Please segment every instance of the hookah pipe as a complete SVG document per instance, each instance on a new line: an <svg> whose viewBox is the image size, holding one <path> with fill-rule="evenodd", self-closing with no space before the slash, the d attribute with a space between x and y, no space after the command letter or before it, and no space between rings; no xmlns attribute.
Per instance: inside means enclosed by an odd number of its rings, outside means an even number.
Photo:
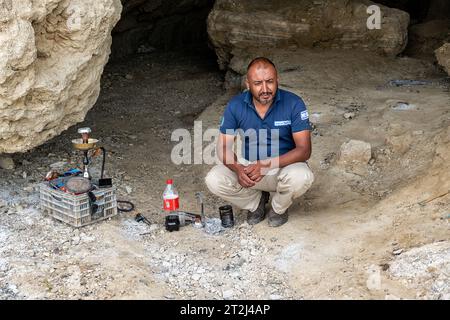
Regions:
<svg viewBox="0 0 450 320"><path fill-rule="evenodd" d="M88 166L90 162L88 152L89 154L89 150L93 150L92 156L97 156L101 149L103 157L102 162L101 175L99 183L105 180L109 180L109 184L111 184L111 179L104 179L104 172L106 157L106 151L104 147L95 147L98 140L89 138L89 134L91 133L91 129L87 127L83 128L79 128L78 131L82 138L74 140L72 142L77 150L82 150L84 154L83 163L84 164L83 177L91 179L91 177L88 170ZM133 211L135 206L132 202L121 200L117 200L117 204L124 204L129 207L117 207L118 211L125 212L129 212ZM95 202L92 192L89 195L92 201Z"/></svg>
<svg viewBox="0 0 450 320"><path fill-rule="evenodd" d="M88 170L88 166L90 163L89 154L89 150L93 150L93 156L98 156L98 150L101 150L103 157L102 162L101 175L100 179L104 179L104 172L106 157L106 151L104 147L95 147L96 139L95 142L90 141L89 135L91 132L91 128L85 127L87 128L79 128L77 132L81 134L82 140L82 144L86 146L83 150L84 155L83 162L84 168L83 173L83 177L90 179L92 179Z"/></svg>

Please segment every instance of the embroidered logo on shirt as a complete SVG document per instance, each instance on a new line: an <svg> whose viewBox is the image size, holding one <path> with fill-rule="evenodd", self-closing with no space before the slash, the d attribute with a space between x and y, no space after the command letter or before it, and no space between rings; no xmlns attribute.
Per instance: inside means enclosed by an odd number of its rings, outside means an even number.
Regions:
<svg viewBox="0 0 450 320"><path fill-rule="evenodd" d="M291 121L289 120L285 121L276 121L275 120L274 125L278 127L281 126L286 126L291 125Z"/></svg>
<svg viewBox="0 0 450 320"><path fill-rule="evenodd" d="M309 119L308 111L306 110L304 111L302 111L301 114L301 120L305 120Z"/></svg>

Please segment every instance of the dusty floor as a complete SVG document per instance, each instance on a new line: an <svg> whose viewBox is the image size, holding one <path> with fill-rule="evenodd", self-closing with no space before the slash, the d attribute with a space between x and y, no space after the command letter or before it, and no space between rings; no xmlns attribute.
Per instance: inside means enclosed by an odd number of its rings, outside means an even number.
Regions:
<svg viewBox="0 0 450 320"><path fill-rule="evenodd" d="M450 299L450 243L449 234L450 196L445 193L449 181L434 187L426 178L431 174L448 178L448 165L440 163L438 148L448 157L450 115L449 80L430 63L407 58L388 59L362 54L334 52L287 54L280 68L282 87L300 94L307 103L314 126L312 167L316 177L315 185L292 207L289 224L277 229L268 228L266 221L254 227L246 225L244 214L236 210L236 226L215 235L187 226L174 233L164 231L161 198L166 178L173 178L178 189L183 210L199 212L194 192L205 192L206 214L211 218L217 217L217 208L224 203L206 191L203 179L210 165L175 165L170 162L171 132L177 128L192 129L193 120L203 120L203 128L216 127L226 102L235 92L222 90L223 76L216 69L214 60L196 52L189 54L164 54L155 52L108 65L103 76L101 96L85 121L44 145L28 153L14 156L16 167L13 171L0 171L0 299L176 299L442 299ZM39 212L38 184L51 165L63 161L67 169L80 162L79 154L71 150L70 140L77 137L76 128L89 125L108 151L107 171L118 187L119 198L132 201L137 205L134 213L120 213L118 217L76 230ZM363 140L371 144L373 161L358 175L337 166L336 160L340 145L348 139ZM397 79L427 80L423 85L396 86L388 81ZM133 220L138 211L154 224L149 226ZM396 102L407 102L415 106L410 110L395 110ZM348 120L343 115L347 113L354 113ZM420 188L413 187L418 180L422 184Z"/></svg>

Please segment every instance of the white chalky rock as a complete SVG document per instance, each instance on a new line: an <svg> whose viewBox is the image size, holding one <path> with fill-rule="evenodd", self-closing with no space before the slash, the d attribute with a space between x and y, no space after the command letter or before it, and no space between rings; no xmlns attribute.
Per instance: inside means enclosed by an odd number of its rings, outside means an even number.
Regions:
<svg viewBox="0 0 450 320"><path fill-rule="evenodd" d="M100 78L110 53L111 31L119 19L122 7L120 0L99 0L95 1L75 0L0 0L0 153L8 153L23 152L41 144L75 124L83 120L87 112L97 100L100 90Z"/></svg>

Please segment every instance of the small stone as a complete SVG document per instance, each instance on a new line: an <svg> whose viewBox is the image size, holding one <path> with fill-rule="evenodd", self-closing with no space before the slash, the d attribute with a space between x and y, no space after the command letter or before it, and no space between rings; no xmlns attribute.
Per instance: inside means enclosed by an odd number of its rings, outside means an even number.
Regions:
<svg viewBox="0 0 450 320"><path fill-rule="evenodd" d="M397 249L392 252L394 256L395 255L400 255L403 251L403 249L399 248L401 249Z"/></svg>
<svg viewBox="0 0 450 320"><path fill-rule="evenodd" d="M194 274L192 277L193 280L196 281L200 280L201 276L198 274Z"/></svg>
<svg viewBox="0 0 450 320"><path fill-rule="evenodd" d="M132 74L126 74L125 77L127 80L133 80L134 78Z"/></svg>
<svg viewBox="0 0 450 320"><path fill-rule="evenodd" d="M424 131L422 130L416 130L418 131L413 131L413 135L423 135L424 133Z"/></svg>
<svg viewBox="0 0 450 320"><path fill-rule="evenodd" d="M8 156L0 156L0 168L7 170L14 170L15 167L14 162L12 158Z"/></svg>
<svg viewBox="0 0 450 320"><path fill-rule="evenodd" d="M81 239L80 238L79 236L76 236L72 238L72 243L73 245L77 245L79 244Z"/></svg>
<svg viewBox="0 0 450 320"><path fill-rule="evenodd" d="M355 113L353 112L346 112L348 113L344 113L344 118L348 120L351 119L353 119L355 117Z"/></svg>
<svg viewBox="0 0 450 320"><path fill-rule="evenodd" d="M197 269L197 273L201 274L205 273L206 270L205 269L200 267L200 268Z"/></svg>
<svg viewBox="0 0 450 320"><path fill-rule="evenodd" d="M129 195L131 193L133 189L129 186L125 186L126 191Z"/></svg>
<svg viewBox="0 0 450 320"><path fill-rule="evenodd" d="M17 294L19 292L17 286L13 284L9 284L11 285L8 285L8 289L14 294Z"/></svg>
<svg viewBox="0 0 450 320"><path fill-rule="evenodd" d="M234 292L231 288L230 290L226 290L222 292L222 295L223 299L231 299L233 297L234 293Z"/></svg>
<svg viewBox="0 0 450 320"><path fill-rule="evenodd" d="M372 166L374 165L375 161L374 157L373 159L372 157L369 161L369 165Z"/></svg>
<svg viewBox="0 0 450 320"><path fill-rule="evenodd" d="M271 294L269 298L271 299L269 300L281 300L283 297L281 295L275 294Z"/></svg>

